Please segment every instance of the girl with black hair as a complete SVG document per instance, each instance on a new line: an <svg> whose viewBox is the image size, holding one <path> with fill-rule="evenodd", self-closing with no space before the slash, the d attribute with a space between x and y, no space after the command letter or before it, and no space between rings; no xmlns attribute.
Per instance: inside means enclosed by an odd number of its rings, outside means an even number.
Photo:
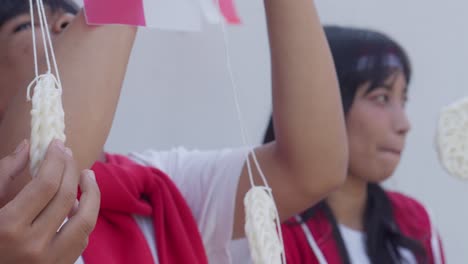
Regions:
<svg viewBox="0 0 468 264"><path fill-rule="evenodd" d="M385 35L374 31L351 28L328 26L325 30L337 70L346 122L350 159L346 183L322 201L283 225L283 233L288 263L341 263L350 264L443 263L443 256L438 237L433 227L428 213L420 203L400 193L386 191L378 184L391 176L399 162L410 126L405 110L408 88L411 77L410 61L401 46ZM273 122L271 120L263 141L267 143L275 139Z"/></svg>

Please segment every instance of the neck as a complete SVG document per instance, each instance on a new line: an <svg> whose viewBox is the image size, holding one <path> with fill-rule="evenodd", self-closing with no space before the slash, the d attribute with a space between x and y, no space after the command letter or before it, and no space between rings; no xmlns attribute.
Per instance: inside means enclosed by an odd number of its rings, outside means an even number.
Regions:
<svg viewBox="0 0 468 264"><path fill-rule="evenodd" d="M106 162L106 158L105 153L106 152L102 151L99 156L97 160L97 162Z"/></svg>
<svg viewBox="0 0 468 264"><path fill-rule="evenodd" d="M338 223L356 230L363 230L363 218L365 211L367 200L367 188L368 182L362 180L349 174L346 181L341 188L329 195L327 199L327 203L331 209Z"/></svg>

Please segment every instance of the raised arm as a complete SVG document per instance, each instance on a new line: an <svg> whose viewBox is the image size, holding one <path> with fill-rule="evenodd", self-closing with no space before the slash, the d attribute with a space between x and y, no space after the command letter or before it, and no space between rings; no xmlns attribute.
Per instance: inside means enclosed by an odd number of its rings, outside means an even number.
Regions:
<svg viewBox="0 0 468 264"><path fill-rule="evenodd" d="M281 220L285 220L313 205L342 183L346 175L348 156L345 126L337 79L332 58L313 0L264 0L265 5L271 50L272 72L273 116L275 124L276 142L260 147L255 150L261 166L273 191ZM244 236L244 216L243 199L250 186L247 170L244 166L237 193L234 232L234 238ZM257 173L256 180L260 179Z"/></svg>
<svg viewBox="0 0 468 264"><path fill-rule="evenodd" d="M136 28L124 26L103 26L99 27L89 26L85 23L85 15L81 11L62 35L58 36L54 44L62 80L63 88L63 103L64 107L67 139L66 146L72 149L79 169L89 168L101 152L111 126L130 54L136 34ZM0 137L2 141L0 148L0 156L6 156L22 140L30 137L30 115L31 105L26 100L26 87L33 78L32 71L33 67L31 63L31 71L26 74L17 95L10 103L0 127Z"/></svg>

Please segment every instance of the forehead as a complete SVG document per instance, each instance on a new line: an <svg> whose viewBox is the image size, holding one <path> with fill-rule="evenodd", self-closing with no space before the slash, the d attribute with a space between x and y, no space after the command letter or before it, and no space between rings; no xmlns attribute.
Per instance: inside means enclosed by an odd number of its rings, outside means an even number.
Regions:
<svg viewBox="0 0 468 264"><path fill-rule="evenodd" d="M407 91L407 83L406 78L404 74L401 69L397 69L399 70L395 70L395 72L388 77L381 86L386 89L391 91L398 92L402 92L406 93Z"/></svg>
<svg viewBox="0 0 468 264"><path fill-rule="evenodd" d="M358 87L356 94L356 96L365 96L374 91L380 89L384 89L390 92L401 93L407 94L408 90L408 85L404 74L401 69L395 69L395 71L387 77L384 81L380 83L374 84L370 81L368 81Z"/></svg>
<svg viewBox="0 0 468 264"><path fill-rule="evenodd" d="M4 25L7 21L17 16L28 12L29 10L29 2L24 0L2 0L2 4L0 6L0 27Z"/></svg>
<svg viewBox="0 0 468 264"><path fill-rule="evenodd" d="M383 80L383 81L380 85L384 87L385 88L397 88L402 86L406 86L406 78L403 72L400 68L394 68L387 78Z"/></svg>

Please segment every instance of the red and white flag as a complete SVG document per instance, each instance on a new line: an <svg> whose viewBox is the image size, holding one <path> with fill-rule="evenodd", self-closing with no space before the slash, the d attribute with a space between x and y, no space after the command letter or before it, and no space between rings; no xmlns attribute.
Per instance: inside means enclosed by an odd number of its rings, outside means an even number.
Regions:
<svg viewBox="0 0 468 264"><path fill-rule="evenodd" d="M240 20L234 4L233 0L84 0L84 6L88 23L96 25L109 24L123 24L181 31L195 31L200 30L203 20L215 24L219 23L223 20L229 24L239 24Z"/></svg>

